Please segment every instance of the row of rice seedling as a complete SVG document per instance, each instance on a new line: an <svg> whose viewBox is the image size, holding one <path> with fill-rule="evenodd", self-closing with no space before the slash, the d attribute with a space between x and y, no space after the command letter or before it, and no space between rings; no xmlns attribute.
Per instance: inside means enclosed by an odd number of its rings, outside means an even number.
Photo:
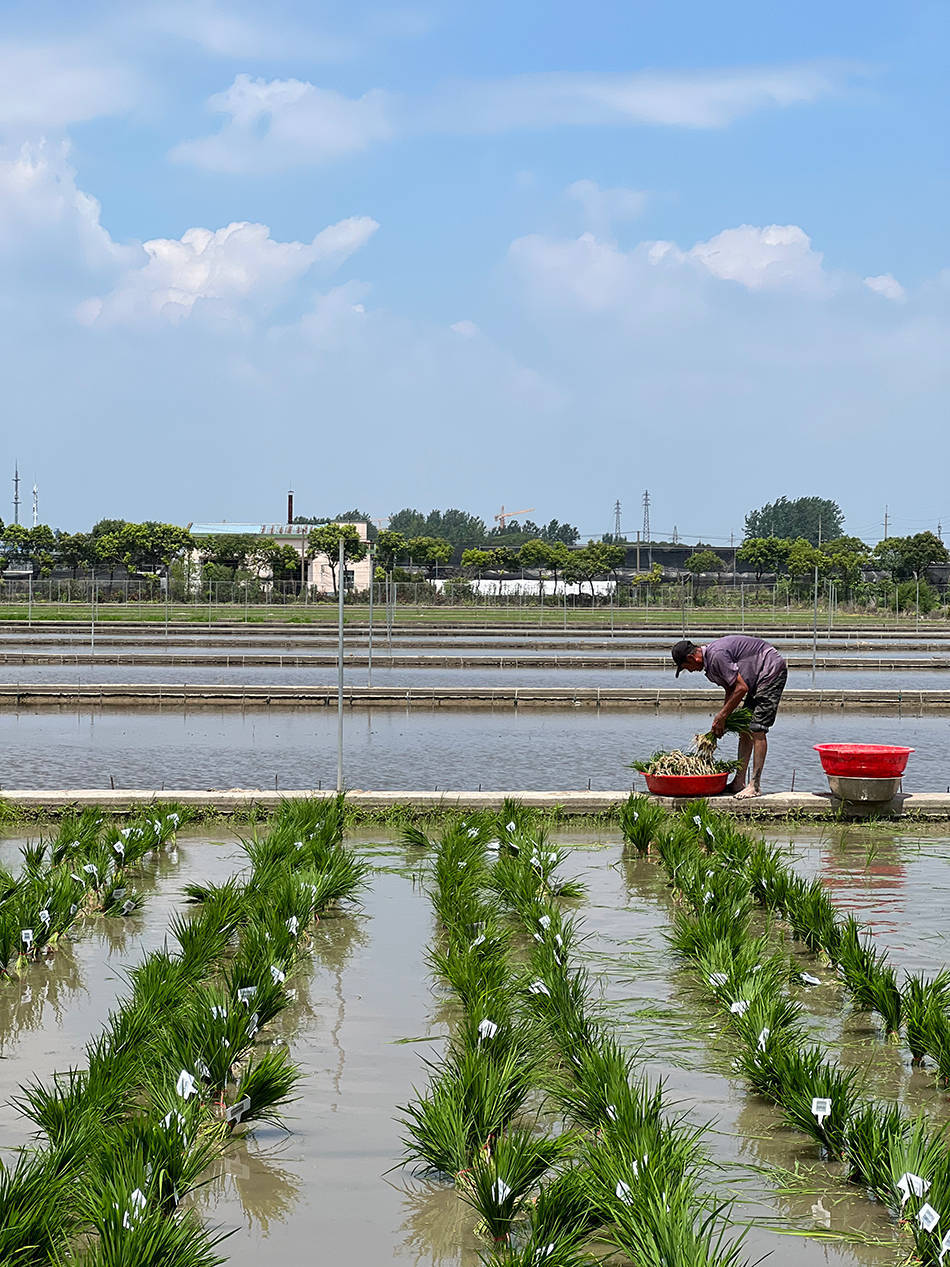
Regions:
<svg viewBox="0 0 950 1267"><path fill-rule="evenodd" d="M653 844L669 876L678 904L669 938L677 954L692 966L740 1045L737 1066L755 1092L778 1106L786 1122L811 1136L828 1159L845 1162L849 1178L885 1204L912 1234L920 1263L938 1264L950 1247L950 1156L943 1129L932 1130L923 1116L907 1117L898 1106L867 1102L858 1072L842 1068L804 1035L801 1006L788 996L788 984L797 973L788 954L754 933L752 896L762 881L763 846L698 802L674 818L658 815L654 804L628 804L628 839L643 853Z"/></svg>
<svg viewBox="0 0 950 1267"><path fill-rule="evenodd" d="M23 846L21 873L16 876L0 867L0 981L22 973L29 964L54 951L62 937L75 922L90 915L128 916L141 907L144 898L132 883L136 867L147 853L162 847L174 837L187 812L174 806L157 806L147 815L136 816L123 829L105 820L97 809L89 808L78 815L63 820L55 837Z"/></svg>
<svg viewBox="0 0 950 1267"><path fill-rule="evenodd" d="M283 1047L260 1047L265 1026L291 1002L290 982L308 948L312 923L328 906L357 892L368 868L342 846L342 804L296 802L277 813L267 835L244 843L249 865L242 875L221 885L190 886L188 895L198 908L194 918L175 917L170 930L178 948L157 950L127 974L129 993L110 1016L104 1030L87 1045L85 1066L24 1087L17 1106L40 1130L36 1146L23 1152L15 1166L0 1169L0 1262L27 1265L46 1263L109 1267L200 1267L224 1261L214 1252L220 1236L204 1229L194 1212L182 1212L181 1203L238 1127L262 1119L277 1120L279 1109L290 1097L300 1074Z"/></svg>
<svg viewBox="0 0 950 1267"><path fill-rule="evenodd" d="M503 1064L513 1029L523 1037L525 1092L493 1114L471 1114L479 1128L466 1140L465 1167L455 1176L461 1194L477 1211L496 1245L484 1261L494 1266L544 1263L574 1267L596 1261L584 1249L594 1237L617 1246L639 1265L730 1267L741 1260L740 1242L724 1240L724 1210L698 1190L705 1159L699 1141L703 1131L667 1114L662 1089L634 1076L634 1058L615 1041L592 999L587 973L570 962L579 926L562 912L558 899L583 896L584 886L558 876L566 851L552 847L518 806L506 803L500 821L482 817L448 828L436 849L432 897L441 925L442 943L431 955L432 965L457 993L463 1015L443 1063L432 1065L429 1091L406 1111L408 1155L448 1174L432 1146L432 1120L470 1120L458 1088L460 1062L474 1049L480 1068ZM406 835L415 844L429 843L418 831ZM512 921L521 926L522 942L513 941ZM557 1130L542 1135L542 1119ZM529 1094L536 1100L533 1113L527 1112Z"/></svg>

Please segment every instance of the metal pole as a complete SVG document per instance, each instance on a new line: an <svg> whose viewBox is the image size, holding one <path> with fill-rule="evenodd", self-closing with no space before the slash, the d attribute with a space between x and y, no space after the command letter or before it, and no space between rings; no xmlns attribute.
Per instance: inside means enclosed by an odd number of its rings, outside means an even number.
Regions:
<svg viewBox="0 0 950 1267"><path fill-rule="evenodd" d="M817 658L817 628L818 606L818 568L816 564L814 571L814 603L813 626L813 643L812 670L813 682L815 677Z"/></svg>
<svg viewBox="0 0 950 1267"><path fill-rule="evenodd" d="M32 624L32 569L28 578L28 623L30 627Z"/></svg>
<svg viewBox="0 0 950 1267"><path fill-rule="evenodd" d="M337 793L343 792L343 749L344 727L343 698L344 686L344 541L341 534L339 545L338 568L338 678L337 701L338 724L337 729Z"/></svg>
<svg viewBox="0 0 950 1267"><path fill-rule="evenodd" d="M95 653L95 614L96 592L94 571L94 567L91 571L92 588L91 595L91 652Z"/></svg>
<svg viewBox="0 0 950 1267"><path fill-rule="evenodd" d="M373 621L374 605L373 601L374 579L374 569L373 548L371 542L368 547L369 569L370 573L369 586L369 621L368 644L368 675L367 686L372 687L373 628Z"/></svg>
<svg viewBox="0 0 950 1267"><path fill-rule="evenodd" d="M741 608L741 628L744 632L745 617L744 594L744 582L740 586Z"/></svg>
<svg viewBox="0 0 950 1267"><path fill-rule="evenodd" d="M920 586L919 575L916 579L916 615L915 628L916 632L919 632L919 604Z"/></svg>

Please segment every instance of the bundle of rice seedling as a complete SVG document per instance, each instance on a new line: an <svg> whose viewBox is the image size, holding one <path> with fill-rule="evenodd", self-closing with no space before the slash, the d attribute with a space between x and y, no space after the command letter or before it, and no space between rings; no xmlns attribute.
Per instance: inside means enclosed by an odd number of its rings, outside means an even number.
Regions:
<svg viewBox="0 0 950 1267"><path fill-rule="evenodd" d="M834 962L839 956L842 932L837 913L820 878L809 881L793 875L785 888L783 895L784 909L795 936L801 940L814 952L824 951Z"/></svg>
<svg viewBox="0 0 950 1267"><path fill-rule="evenodd" d="M753 720L752 710L740 705L725 719L725 733L741 735L749 733ZM715 750L719 741L711 730L694 736L694 747L698 753L711 755Z"/></svg>
<svg viewBox="0 0 950 1267"><path fill-rule="evenodd" d="M899 1105L866 1104L859 1107L847 1124L845 1134L845 1149L850 1179L876 1192L891 1186L890 1157L892 1150L900 1149L911 1127Z"/></svg>
<svg viewBox="0 0 950 1267"><path fill-rule="evenodd" d="M773 1059L777 1085L775 1097L789 1123L811 1136L824 1146L832 1158L839 1159L844 1155L847 1125L857 1105L861 1088L861 1076L856 1069L845 1069L826 1059L820 1047L779 1047Z"/></svg>
<svg viewBox="0 0 950 1267"><path fill-rule="evenodd" d="M233 1096L233 1103L248 1102L242 1110L241 1120L245 1122L259 1120L280 1124L280 1116L277 1111L283 1105L293 1101L293 1093L303 1074L301 1068L292 1060L286 1048L273 1048L252 1058L246 1070L238 1080Z"/></svg>
<svg viewBox="0 0 950 1267"><path fill-rule="evenodd" d="M737 762L716 759L706 753L684 751L679 749L667 750L657 750L646 760L636 760L628 764L630 768L645 774L661 776L700 776L733 771L737 768Z"/></svg>
<svg viewBox="0 0 950 1267"><path fill-rule="evenodd" d="M24 1152L8 1164L0 1160L0 1262L11 1267L38 1267L42 1264L54 1262L65 1237L73 1231L78 1220L75 1211L76 1188L73 1165L62 1167L55 1152Z"/></svg>
<svg viewBox="0 0 950 1267"><path fill-rule="evenodd" d="M529 1195L549 1169L571 1151L573 1140L565 1135L554 1138L540 1135L527 1128L508 1129L492 1142L491 1146L481 1150L475 1155L460 1187L461 1197L479 1213L485 1230L495 1243L508 1243L513 1225L523 1212Z"/></svg>
<svg viewBox="0 0 950 1267"><path fill-rule="evenodd" d="M589 1179L582 1164L569 1165L562 1170L547 1177L541 1185L535 1202L528 1209L529 1236L527 1242L541 1248L552 1244L566 1248L580 1246L601 1223L591 1202ZM538 1263L549 1260L542 1254L534 1261ZM592 1260L584 1259L586 1265Z"/></svg>
<svg viewBox="0 0 950 1267"><path fill-rule="evenodd" d="M945 1013L950 1003L950 970L944 969L928 981L921 975L907 975L903 986L902 995L906 1037L911 1051L913 1063L921 1063L928 1049L928 1024L931 1013Z"/></svg>
<svg viewBox="0 0 950 1267"><path fill-rule="evenodd" d="M667 815L664 809L646 797L631 794L621 807L620 812L621 827L625 842L634 846L639 853L646 853L658 836L661 826L666 820Z"/></svg>

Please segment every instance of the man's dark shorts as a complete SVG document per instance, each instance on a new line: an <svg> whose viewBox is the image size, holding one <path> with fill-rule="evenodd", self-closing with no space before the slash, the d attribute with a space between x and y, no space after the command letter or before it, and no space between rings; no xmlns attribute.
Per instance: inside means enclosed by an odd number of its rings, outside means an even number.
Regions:
<svg viewBox="0 0 950 1267"><path fill-rule="evenodd" d="M787 680L787 667L779 675L759 684L748 693L742 704L752 711L753 718L749 729L754 732L767 732L774 723L782 694Z"/></svg>

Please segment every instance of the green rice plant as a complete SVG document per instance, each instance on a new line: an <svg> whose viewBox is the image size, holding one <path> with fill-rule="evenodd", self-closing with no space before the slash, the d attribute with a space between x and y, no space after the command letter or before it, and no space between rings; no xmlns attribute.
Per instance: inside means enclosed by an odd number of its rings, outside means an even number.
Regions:
<svg viewBox="0 0 950 1267"><path fill-rule="evenodd" d="M175 1078L181 1069L197 1071L212 1092L222 1093L231 1079L233 1067L252 1046L257 1027L251 1025L247 1010L224 989L208 986L193 992L186 1007L173 1023L164 1028L159 1057Z"/></svg>
<svg viewBox="0 0 950 1267"><path fill-rule="evenodd" d="M242 944L224 973L223 978L227 993L236 1004L241 1004L246 1008L249 1021L256 1017L254 1023L261 1029L290 1004L284 984L280 979L281 968L269 959L263 959L251 949Z"/></svg>
<svg viewBox="0 0 950 1267"><path fill-rule="evenodd" d="M697 858L697 848L694 831L680 819L674 819L669 830L660 832L656 840L657 850L662 864L673 886L679 887L681 873L696 869L700 864Z"/></svg>
<svg viewBox="0 0 950 1267"><path fill-rule="evenodd" d="M647 1121L632 1131L589 1138L581 1156L583 1171L587 1178L590 1201L598 1221L608 1228L626 1225L628 1211L634 1212L637 1218L649 1219L657 1217L653 1202L661 1194L667 1201L678 1192L692 1209L696 1196L699 1174L706 1159L700 1141L704 1128L668 1128L665 1123Z"/></svg>
<svg viewBox="0 0 950 1267"><path fill-rule="evenodd" d="M21 943L20 938L21 926L17 912L8 905L3 905L0 909L0 975L6 975L11 972L18 957Z"/></svg>
<svg viewBox="0 0 950 1267"><path fill-rule="evenodd" d="M569 1052L563 1073L551 1086L552 1097L566 1118L580 1127L593 1130L602 1129L608 1124L623 1122L625 1127L659 1119L663 1109L663 1083L651 1087L646 1079L634 1080L634 1057L612 1038L603 1035L595 1044Z"/></svg>
<svg viewBox="0 0 950 1267"><path fill-rule="evenodd" d="M782 1109L786 1121L817 1140L833 1159L840 1159L845 1153L847 1125L855 1110L861 1093L861 1077L856 1069L844 1069L833 1062L826 1061L820 1047L793 1047L779 1046L772 1057L777 1083L774 1098Z"/></svg>
<svg viewBox="0 0 950 1267"><path fill-rule="evenodd" d="M426 849L430 849L433 843L423 830L418 826L410 824L402 828L399 837L399 842L404 846L416 847Z"/></svg>
<svg viewBox="0 0 950 1267"><path fill-rule="evenodd" d="M573 1142L569 1136L552 1137L540 1135L527 1128L508 1129L495 1139L489 1149L480 1150L475 1156L459 1190L463 1200L478 1212L487 1235L496 1243L508 1243L514 1223L523 1212L529 1195L547 1171L571 1151Z"/></svg>
<svg viewBox="0 0 950 1267"><path fill-rule="evenodd" d="M906 976L902 991L902 997L906 1036L914 1064L921 1063L927 1051L927 1026L931 1011L946 1012L950 1003L950 970L944 969L931 978L926 980L922 974Z"/></svg>
<svg viewBox="0 0 950 1267"><path fill-rule="evenodd" d="M834 961L838 959L842 934L836 911L820 879L808 881L796 876L789 884L784 895L784 908L794 934L814 952L823 951Z"/></svg>
<svg viewBox="0 0 950 1267"><path fill-rule="evenodd" d="M943 1086L950 1086L950 1019L944 1011L935 1007L930 1007L927 1012L922 1029L922 1037L926 1053L936 1062L939 1079Z"/></svg>
<svg viewBox="0 0 950 1267"><path fill-rule="evenodd" d="M176 1097L177 1103L169 1100L167 1112L160 1117L132 1116L120 1129L105 1134L101 1150L87 1159L83 1180L97 1189L105 1186L118 1174L126 1174L128 1190L139 1189L146 1196L147 1203L167 1215L171 1214L189 1192L199 1184L202 1175L221 1153L226 1133L223 1123L211 1119L192 1101L184 1102Z"/></svg>
<svg viewBox="0 0 950 1267"><path fill-rule="evenodd" d="M475 1004L485 1000L504 1000L506 1009L510 1013L510 969L508 963L509 940L503 932L493 931L490 935L486 932L480 932L468 942L453 937L445 950L434 949L427 952L426 963L446 981L459 998L464 1009L470 1014Z"/></svg>
<svg viewBox="0 0 950 1267"><path fill-rule="evenodd" d="M364 888L371 869L369 863L355 856L347 849L335 845L325 850L325 856L316 861L311 859L298 869L299 882L309 890L313 909L317 915L347 899L352 899Z"/></svg>
<svg viewBox="0 0 950 1267"><path fill-rule="evenodd" d="M542 976L534 976L529 972L525 978L522 987L523 998L529 1010L543 1022L560 1052L568 1055L594 1043L599 1037L600 1014L590 1001L588 976L583 969L567 971L559 968Z"/></svg>
<svg viewBox="0 0 950 1267"><path fill-rule="evenodd" d="M533 1245L539 1250L552 1244L565 1250L582 1245L601 1223L591 1201L588 1176L580 1165L568 1165L563 1169L548 1176L539 1189L536 1200L527 1210L529 1227L528 1244ZM535 1261L548 1261L547 1256L541 1255Z"/></svg>
<svg viewBox="0 0 950 1267"><path fill-rule="evenodd" d="M763 992L773 996L780 995L787 987L790 975L789 963L786 957L773 951L771 944L764 938L751 938L736 947L732 941L723 939L708 942L696 950L692 957L694 965L703 980L720 1000L732 1001L741 998L751 1001L752 996Z"/></svg>
<svg viewBox="0 0 950 1267"><path fill-rule="evenodd" d="M749 978L741 996L749 1003L744 1011L731 1013L729 1018L734 1032L748 1048L768 1054L771 1048L780 1043L784 1045L800 1045L804 1040L804 1032L801 1024L802 1006L783 992L772 992L755 979Z"/></svg>
<svg viewBox="0 0 950 1267"><path fill-rule="evenodd" d="M131 1063L121 1065L97 1063L87 1070L71 1068L64 1072L54 1074L47 1084L35 1079L21 1087L19 1096L13 1098L12 1103L19 1113L36 1124L54 1146L63 1145L78 1131L83 1132L92 1121L105 1129L121 1121L136 1090L136 1067Z"/></svg>
<svg viewBox="0 0 950 1267"><path fill-rule="evenodd" d="M275 1048L252 1058L246 1070L238 1080L234 1095L235 1105L246 1099L249 1103L243 1111L241 1120L245 1122L262 1120L280 1125L281 1119L278 1109L295 1099L293 1093L302 1076L301 1068L292 1061L286 1048Z"/></svg>
<svg viewBox="0 0 950 1267"><path fill-rule="evenodd" d="M169 931L180 947L180 958L183 964L202 976L207 975L214 965L222 961L227 951L233 932L233 927L223 926L203 909L200 914L192 917L182 914L175 915L170 922Z"/></svg>
<svg viewBox="0 0 950 1267"><path fill-rule="evenodd" d="M8 870L0 864L0 908L17 891L20 885L20 881Z"/></svg>
<svg viewBox="0 0 950 1267"><path fill-rule="evenodd" d="M405 1115L399 1119L406 1132L403 1140L407 1157L423 1163L427 1170L453 1176L468 1166L478 1151L504 1131L523 1107L530 1088L536 1080L537 1059L527 1062L519 1055L510 1054L497 1061L478 1051L469 1051L460 1058L438 1065L428 1064L433 1076L428 1091L400 1111Z"/></svg>
<svg viewBox="0 0 950 1267"><path fill-rule="evenodd" d="M750 853L747 870L751 893L756 901L776 914L784 915L787 909L789 889L797 877L786 865L781 848L764 840L758 840Z"/></svg>
<svg viewBox="0 0 950 1267"><path fill-rule="evenodd" d="M74 1214L76 1190L72 1166L62 1166L54 1153L39 1151L24 1151L11 1163L0 1162L0 1262L11 1267L38 1267L50 1263L66 1235L74 1230L76 1219Z"/></svg>
<svg viewBox="0 0 950 1267"><path fill-rule="evenodd" d="M495 1247L492 1252L479 1254L480 1262L486 1267L543 1267L577 1267L594 1267L597 1260L579 1249L579 1239L567 1234L559 1239L549 1240L533 1235L522 1245L515 1247L505 1246Z"/></svg>
<svg viewBox="0 0 950 1267"><path fill-rule="evenodd" d="M50 843L52 861L57 864L82 852L90 845L97 841L105 824L100 809L95 806L88 806L76 814L66 814L60 819L57 833Z"/></svg>
<svg viewBox="0 0 950 1267"><path fill-rule="evenodd" d="M617 1200L607 1239L629 1257L637 1267L741 1267L745 1263L743 1242L746 1233L734 1234L730 1220L731 1206L727 1203L706 1207L697 1204L692 1191L681 1189L660 1189L654 1183L648 1195L632 1205Z"/></svg>
<svg viewBox="0 0 950 1267"><path fill-rule="evenodd" d="M57 1258L58 1267L81 1263L83 1267L217 1267L227 1261L213 1251L224 1237L207 1231L192 1211L169 1219L160 1209L141 1208L135 1195L140 1189L127 1189L118 1181L112 1181L98 1194L98 1199L88 1212L87 1219L95 1234L79 1257Z"/></svg>
<svg viewBox="0 0 950 1267"><path fill-rule="evenodd" d="M845 1154L849 1170L848 1178L876 1193L891 1188L890 1157L892 1150L900 1150L909 1130L909 1124L898 1104L882 1105L868 1103L859 1106L847 1124L845 1132Z"/></svg>
<svg viewBox="0 0 950 1267"><path fill-rule="evenodd" d="M946 1125L934 1130L924 1114L920 1114L906 1121L904 1133L889 1138L886 1159L888 1172L884 1175L882 1184L875 1188L876 1195L887 1204L896 1217L909 1215L916 1212L925 1199L942 1212L950 1206L950 1165L947 1148ZM923 1182L923 1191L918 1192L906 1183L905 1176L919 1177Z"/></svg>
<svg viewBox="0 0 950 1267"><path fill-rule="evenodd" d="M620 823L625 843L632 845L638 853L645 854L657 838L663 825L667 822L667 813L662 807L644 796L631 794L620 808Z"/></svg>
<svg viewBox="0 0 950 1267"><path fill-rule="evenodd" d="M40 841L27 844L21 847L20 852L23 862L23 874L28 879L40 878L46 863L47 842Z"/></svg>
<svg viewBox="0 0 950 1267"><path fill-rule="evenodd" d="M896 1035L901 1027L902 1001L894 970L887 965L887 955L874 948L872 936L860 927L853 915L849 915L841 927L841 936L836 955L840 972L858 1007L864 1010L879 1012L888 1035Z"/></svg>
<svg viewBox="0 0 950 1267"><path fill-rule="evenodd" d="M734 906L712 905L695 913L680 908L675 913L667 937L675 952L684 958L695 959L710 946L719 943L726 943L738 955L750 937L749 928L751 916L751 900L747 897Z"/></svg>

